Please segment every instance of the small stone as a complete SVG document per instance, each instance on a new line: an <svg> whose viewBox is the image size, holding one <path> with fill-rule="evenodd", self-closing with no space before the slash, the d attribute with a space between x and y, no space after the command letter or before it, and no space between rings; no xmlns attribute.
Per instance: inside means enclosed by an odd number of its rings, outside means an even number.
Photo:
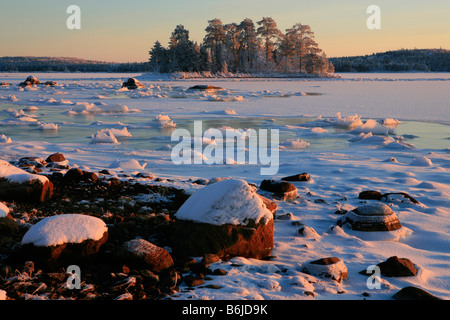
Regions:
<svg viewBox="0 0 450 320"><path fill-rule="evenodd" d="M202 263L207 264L215 263L221 261L220 257L215 254L205 254L202 260Z"/></svg>
<svg viewBox="0 0 450 320"><path fill-rule="evenodd" d="M227 274L228 273L224 270L219 268L217 269L215 269L212 274L215 275L217 275L222 276Z"/></svg>
<svg viewBox="0 0 450 320"><path fill-rule="evenodd" d="M210 285L206 285L205 287L211 289L217 290L222 288L223 287L219 285L209 284Z"/></svg>
<svg viewBox="0 0 450 320"><path fill-rule="evenodd" d="M300 173L302 174L298 174L286 177L281 178L281 180L286 181L309 181L310 179L310 175L307 173Z"/></svg>
<svg viewBox="0 0 450 320"><path fill-rule="evenodd" d="M191 276L187 276L189 277L184 278L184 280L189 287L195 287L201 285L205 283L204 279L196 277Z"/></svg>
<svg viewBox="0 0 450 320"><path fill-rule="evenodd" d="M359 194L359 199L374 200L379 200L381 199L383 195L379 191L367 190L369 191L364 191Z"/></svg>

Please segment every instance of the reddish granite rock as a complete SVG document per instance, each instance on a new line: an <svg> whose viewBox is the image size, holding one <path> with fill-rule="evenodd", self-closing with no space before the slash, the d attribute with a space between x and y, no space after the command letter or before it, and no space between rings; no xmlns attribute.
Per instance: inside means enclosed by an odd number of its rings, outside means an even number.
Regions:
<svg viewBox="0 0 450 320"><path fill-rule="evenodd" d="M216 254L221 260L228 260L236 256L259 259L269 256L274 246L273 233L274 235L274 224L272 219L265 224L234 225L226 224L218 226L205 223L199 223L188 221L179 220L174 223L172 236L171 240L172 244L172 249L175 256L202 256L206 254Z"/></svg>
<svg viewBox="0 0 450 320"><path fill-rule="evenodd" d="M163 248L159 247L144 239L134 239L124 243L121 250L118 254L118 258L124 261L127 265L138 268L148 269L154 272L158 273L174 266L174 262L168 251Z"/></svg>

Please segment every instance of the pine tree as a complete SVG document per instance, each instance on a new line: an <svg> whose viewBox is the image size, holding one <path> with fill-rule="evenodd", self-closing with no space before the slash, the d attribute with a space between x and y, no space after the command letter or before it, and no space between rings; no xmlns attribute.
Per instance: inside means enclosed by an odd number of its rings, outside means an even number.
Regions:
<svg viewBox="0 0 450 320"><path fill-rule="evenodd" d="M240 38L239 63L238 72L251 72L253 69L253 59L255 59L257 55L258 45L258 40L256 34L255 26L252 20L247 18L240 23L238 27L240 30Z"/></svg>
<svg viewBox="0 0 450 320"><path fill-rule="evenodd" d="M205 30L206 32L203 43L204 43L204 46L211 49L212 63L212 71L217 72L221 70L225 58L224 55L225 33L221 20L216 18L208 21L209 24Z"/></svg>
<svg viewBox="0 0 450 320"><path fill-rule="evenodd" d="M155 72L167 72L167 54L166 50L161 44L159 41L156 41L152 49L149 51L150 57L149 59L150 69Z"/></svg>
<svg viewBox="0 0 450 320"><path fill-rule="evenodd" d="M260 26L257 30L257 35L262 37L264 41L265 53L265 58L267 62L275 62L273 57L275 49L275 43L279 42L282 37L281 31L277 28L277 24L272 18L268 17L264 17L256 23Z"/></svg>

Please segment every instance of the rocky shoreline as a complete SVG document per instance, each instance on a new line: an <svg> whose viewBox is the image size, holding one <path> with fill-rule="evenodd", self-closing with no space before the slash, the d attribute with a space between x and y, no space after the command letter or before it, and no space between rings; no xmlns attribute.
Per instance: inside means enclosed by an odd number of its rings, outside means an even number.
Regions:
<svg viewBox="0 0 450 320"><path fill-rule="evenodd" d="M218 290L222 287L207 281L227 274L217 262L226 261L233 257L243 257L264 260L276 259L271 253L274 243L274 220L290 220L288 215L277 215L277 201L291 201L299 196L297 188L290 182L309 181L309 174L303 173L276 180L263 180L260 186L251 185L241 179L219 178L208 181L201 179L190 182L203 185L195 198L184 190L156 184L162 180L149 173L123 174L123 180L113 176L106 170L92 172L70 167L63 155L57 152L46 159L25 157L10 163L3 162L3 175L7 166L19 168L33 179L39 176L43 188L37 189L34 180L32 189L28 184L14 189L17 194L0 191L0 199L8 211L4 217L0 217L0 291L9 300L165 300L184 290L199 288ZM51 220L87 217L107 230L97 238L89 238L73 243L69 240L60 243L42 246L24 241L31 232ZM396 215L384 204L376 201L351 210L339 210L334 213L340 216L336 228L348 223L354 230L365 232L400 229L402 226ZM305 265L302 272L340 283L348 277L348 270L343 261L335 257L325 257ZM390 276L415 276L417 272L414 263L404 258L392 257L379 265L383 274ZM195 217L202 209L202 199L208 199L217 212L207 212L214 222L207 223L178 219L176 213L193 211ZM394 196L413 204L420 203L405 193L383 194L371 190L360 193L360 199L378 200ZM68 285L72 278L67 268L77 265L81 271L79 287L73 289ZM436 298L413 288L397 299L423 298L430 299ZM318 234L312 228L299 224L298 234L304 237L314 237ZM224 218L224 213L244 220L238 223L213 223ZM70 221L64 225L56 225L60 233L70 233L79 226L72 226ZM8 189L12 179L0 176L0 188ZM305 295L315 296L313 292L305 291Z"/></svg>

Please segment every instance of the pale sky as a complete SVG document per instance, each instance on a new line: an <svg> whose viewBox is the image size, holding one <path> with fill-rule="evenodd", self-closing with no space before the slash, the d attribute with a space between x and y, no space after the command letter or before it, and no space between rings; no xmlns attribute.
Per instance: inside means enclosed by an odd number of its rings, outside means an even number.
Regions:
<svg viewBox="0 0 450 320"><path fill-rule="evenodd" d="M36 56L73 57L114 62L139 62L148 60L148 52L157 39L165 46L176 25L181 24L190 31L191 40L202 42L208 21L218 17L224 24L234 22L238 23L245 18L251 18L255 23L263 17L273 17L282 32L296 23L309 24L315 33L316 41L329 57L360 55L390 50L420 48L441 48L450 49L450 0L425 1L421 0L308 0L226 0L222 1L180 0L108 0L28 0L12 1L0 0L0 56ZM378 5L381 10L381 30L369 30L366 26L366 21L369 16L365 11L369 5ZM68 6L74 4L81 8L81 30L69 30L65 25L69 16L66 12Z"/></svg>

